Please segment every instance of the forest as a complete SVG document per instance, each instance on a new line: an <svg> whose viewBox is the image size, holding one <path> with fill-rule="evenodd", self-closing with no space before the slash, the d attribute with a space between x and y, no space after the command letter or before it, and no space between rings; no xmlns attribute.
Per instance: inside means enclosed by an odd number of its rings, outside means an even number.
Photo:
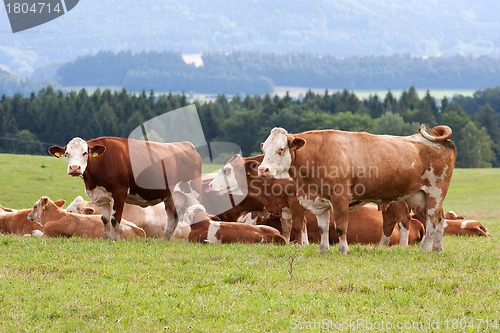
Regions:
<svg viewBox="0 0 500 333"><path fill-rule="evenodd" d="M472 97L458 96L452 99L444 98L438 101L428 92L421 97L413 85L396 98L389 89L385 96L372 95L362 100L349 90L319 93L308 92L302 99L293 99L288 94L282 97L275 95L236 95L230 98L219 94L214 100L206 102L190 101L185 94L155 94L154 92L130 93L124 88L120 90L98 89L91 93L84 89L67 93L48 86L25 97L19 93L12 96L3 95L0 100L0 153L46 154L48 146L55 144L64 145L73 137L80 136L86 140L105 135L127 137L133 129L151 118L193 103L195 103L207 142L231 142L239 145L244 155L251 155L258 152L260 143L274 126L282 126L292 134L313 129L338 129L352 131L365 131L378 134L411 135L417 131L420 123L431 125L446 124L453 129L452 139L457 147L457 167L471 168L500 166L500 101L500 87L476 91Z"/></svg>
<svg viewBox="0 0 500 333"><path fill-rule="evenodd" d="M79 57L73 61L63 64L57 71L57 80L60 85L76 87L89 86L119 86L131 91L152 90L162 92L182 92L240 94L260 94L273 93L273 86L289 86L319 88L352 89L399 89L413 85L427 89L482 89L500 84L500 58L463 56L447 57L417 57L406 55L349 57L341 58L303 53L293 53L281 54L265 52L256 52L208 53L202 54L203 66L198 67L184 63L181 53L169 52L149 52L133 53L129 51L114 53L109 51Z"/></svg>

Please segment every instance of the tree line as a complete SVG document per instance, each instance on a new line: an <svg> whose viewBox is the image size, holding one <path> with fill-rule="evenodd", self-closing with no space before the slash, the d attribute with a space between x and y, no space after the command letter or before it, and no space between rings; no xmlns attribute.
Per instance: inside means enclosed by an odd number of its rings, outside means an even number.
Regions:
<svg viewBox="0 0 500 333"><path fill-rule="evenodd" d="M98 89L91 93L84 89L66 93L48 86L29 96L18 94L11 96L2 96L0 102L0 153L46 154L48 146L55 144L64 145L73 137L80 136L86 140L105 135L128 137L130 132L145 121L172 110L195 103L207 142L233 142L240 146L244 155L258 154L260 144L274 126L282 126L292 133L315 129L338 129L352 131L366 131L377 134L410 135L417 131L420 123L426 123L430 127L444 123L453 129L452 139L458 148L456 167L500 167L500 120L498 112L500 108L500 88L491 88L477 92L471 97L458 96L452 99L444 98L439 102L428 92L421 98L413 85L396 98L389 90L385 96L372 95L363 100L349 90L319 93L307 92L302 99L293 99L287 94L282 97L275 95L236 95L230 98L225 95L219 95L213 100L208 102L190 101L185 94L157 94L153 92L131 93L124 89L115 91Z"/></svg>
<svg viewBox="0 0 500 333"><path fill-rule="evenodd" d="M479 57L464 56L423 58L406 55L352 57L340 58L303 53L292 53L282 54L257 52L203 53L203 66L197 67L184 63L181 53L169 52L148 52L134 53L127 51L116 53L103 51L93 55L81 56L71 62L63 64L56 72L62 86L119 86L132 91L151 90L158 91L239 94L263 94L272 92L274 86L287 86L362 89L398 89L412 85L432 89L481 89L499 85L500 69L500 59L485 56Z"/></svg>

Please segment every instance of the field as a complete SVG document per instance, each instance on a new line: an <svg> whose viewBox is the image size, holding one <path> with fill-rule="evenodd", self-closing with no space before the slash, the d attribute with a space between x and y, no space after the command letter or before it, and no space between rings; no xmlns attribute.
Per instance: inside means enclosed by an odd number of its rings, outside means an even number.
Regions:
<svg viewBox="0 0 500 333"><path fill-rule="evenodd" d="M444 210L453 210L470 218L478 218L494 237L478 238L445 237L443 253L420 253L418 246L389 248L351 245L349 255L341 256L334 247L329 254L318 255L318 245L303 246L229 245L217 246L190 244L179 241L167 242L151 239L114 242L85 239L42 239L5 235L0 236L0 332L228 332L309 332L328 331L361 332L373 331L388 332L489 332L500 331L499 224L500 169L456 169ZM77 195L84 195L83 180L65 175L66 161L49 157L14 155L0 155L0 203L8 207L19 208L30 207L42 195L71 200Z"/></svg>
<svg viewBox="0 0 500 333"><path fill-rule="evenodd" d="M284 96L288 92L291 97L296 98L302 95L303 96L310 90L317 94L322 94L325 92L325 88L314 88L298 87L276 86L273 93L279 96ZM439 100L445 97L449 99L455 96L455 95L472 96L475 90L457 89L430 89L430 95ZM383 100L389 90L354 90L353 93L357 95L361 99L365 99L372 95L376 95ZM398 90L391 90L391 92L395 98L399 98L404 89L400 89ZM417 92L420 98L424 97L426 93L427 89L417 89ZM342 89L328 89L330 94L341 90Z"/></svg>

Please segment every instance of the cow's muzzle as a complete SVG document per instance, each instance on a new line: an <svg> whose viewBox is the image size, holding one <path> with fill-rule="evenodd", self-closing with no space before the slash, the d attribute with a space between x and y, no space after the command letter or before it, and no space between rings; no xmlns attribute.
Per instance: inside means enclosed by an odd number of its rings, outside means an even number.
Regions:
<svg viewBox="0 0 500 333"><path fill-rule="evenodd" d="M72 176L81 176L82 174L81 170L81 166L75 165L70 165L68 168L68 174Z"/></svg>

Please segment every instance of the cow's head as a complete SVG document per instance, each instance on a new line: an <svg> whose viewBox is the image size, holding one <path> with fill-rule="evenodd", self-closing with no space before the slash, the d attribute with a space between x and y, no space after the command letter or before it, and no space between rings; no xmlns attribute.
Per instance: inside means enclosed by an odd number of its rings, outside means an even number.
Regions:
<svg viewBox="0 0 500 333"><path fill-rule="evenodd" d="M261 145L261 147L264 157L262 162L258 169L259 175L281 179L291 179L289 172L292 160L291 152L299 149L303 147L305 143L305 140L288 134L286 130L282 128L275 127L271 131L270 135L268 137Z"/></svg>
<svg viewBox="0 0 500 333"><path fill-rule="evenodd" d="M204 206L200 204L195 204L187 209L185 214L184 216L184 220L187 224L192 225L206 220L210 220L210 218L208 215Z"/></svg>
<svg viewBox="0 0 500 333"><path fill-rule="evenodd" d="M50 204L58 207L62 207L65 203L65 202L66 201L61 199L54 202L50 198L46 196L42 196L39 200L36 201L31 211L28 215L28 219L33 221L43 226L43 221L44 223L43 216L44 212Z"/></svg>
<svg viewBox="0 0 500 333"><path fill-rule="evenodd" d="M48 151L52 155L58 158L64 155L68 160L68 166L67 173L72 176L82 176L88 164L89 158L96 158L104 153L106 147L99 145L89 146L87 142L79 137L74 137L65 147L55 146L51 146Z"/></svg>
<svg viewBox="0 0 500 333"><path fill-rule="evenodd" d="M238 154L236 154L225 164L208 185L208 190L217 192L220 195L228 194L241 195L245 195L248 187L248 178L256 168L258 164L258 162L254 160L246 161Z"/></svg>

